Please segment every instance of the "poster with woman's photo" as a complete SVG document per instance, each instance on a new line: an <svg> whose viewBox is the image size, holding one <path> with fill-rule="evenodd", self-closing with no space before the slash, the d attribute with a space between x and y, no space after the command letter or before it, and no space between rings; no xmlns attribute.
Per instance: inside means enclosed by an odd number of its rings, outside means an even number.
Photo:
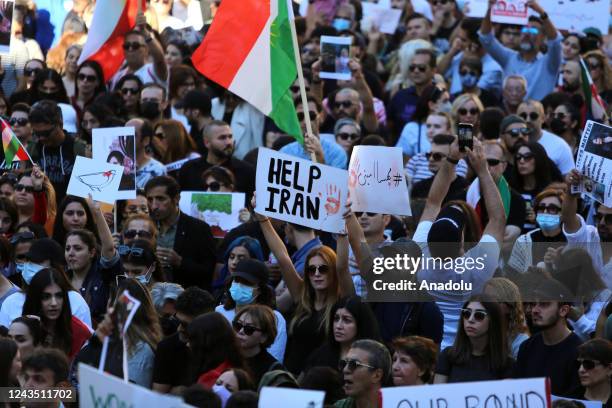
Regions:
<svg viewBox="0 0 612 408"><path fill-rule="evenodd" d="M607 206L612 206L612 127L607 126L597 122L588 120L581 138L577 156L576 167L584 176L583 180L579 186L572 186L572 192L576 193L581 192L591 197L595 200L603 203Z"/></svg>
<svg viewBox="0 0 612 408"><path fill-rule="evenodd" d="M322 65L321 65L320 78L324 79L351 80L351 72L348 64L350 60L350 49L352 41L352 37L321 36L320 44Z"/></svg>
<svg viewBox="0 0 612 408"><path fill-rule="evenodd" d="M11 34L14 4L14 1L0 0L0 54L8 54L10 51Z"/></svg>
<svg viewBox="0 0 612 408"><path fill-rule="evenodd" d="M135 132L133 127L115 127L111 128L98 128L92 130L92 142L93 158L97 160L103 160L108 163L121 165L124 169L119 188L117 199L127 199L136 198L136 174L135 151Z"/></svg>

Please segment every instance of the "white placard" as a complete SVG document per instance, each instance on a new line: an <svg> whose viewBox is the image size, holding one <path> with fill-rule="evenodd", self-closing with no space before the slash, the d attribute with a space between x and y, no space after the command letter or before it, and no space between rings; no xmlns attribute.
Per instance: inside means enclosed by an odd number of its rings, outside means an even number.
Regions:
<svg viewBox="0 0 612 408"><path fill-rule="evenodd" d="M553 401L575 401L581 403L584 408L602 408L603 405L602 402L594 401L582 400L573 398L561 397L553 395L551 396Z"/></svg>
<svg viewBox="0 0 612 408"><path fill-rule="evenodd" d="M157 393L138 385L131 383L127 383L116 377L99 371L81 362L78 367L79 387L79 407L83 408L100 407L156 407L179 408L188 408L191 406L184 403L181 398L164 394Z"/></svg>
<svg viewBox="0 0 612 408"><path fill-rule="evenodd" d="M94 159L120 165L124 168L117 197L117 199L129 199L136 198L136 173L135 150L135 132L134 127L114 127L112 128L96 128L92 130L92 150Z"/></svg>
<svg viewBox="0 0 612 408"><path fill-rule="evenodd" d="M378 4L372 3L362 2L362 8L363 16L361 24L363 32L369 32L372 26L376 26L380 32L387 34L394 34L401 18L402 10L390 8L386 8Z"/></svg>
<svg viewBox="0 0 612 408"><path fill-rule="evenodd" d="M258 408L285 408L289 407L294 408L323 408L324 404L325 392L321 391L295 389L291 388L268 387L263 387L259 395Z"/></svg>
<svg viewBox="0 0 612 408"><path fill-rule="evenodd" d="M382 408L413 408L420 407L457 408L517 407L544 408L550 407L550 395L547 389L545 378L535 378L531 379L507 380L461 383L383 388L381 391L382 395Z"/></svg>
<svg viewBox="0 0 612 408"><path fill-rule="evenodd" d="M192 217L205 221L211 228L212 233L215 238L222 238L232 229L240 225L239 214L240 210L245 208L245 203L246 197L245 193L206 192L188 191L181 191L179 205L181 211Z"/></svg>
<svg viewBox="0 0 612 408"><path fill-rule="evenodd" d="M573 194L579 192L585 194L609 207L612 207L612 127L607 126L600 123L588 120L583 132L577 154L576 167L584 177L579 186L573 185L571 189Z"/></svg>
<svg viewBox="0 0 612 408"><path fill-rule="evenodd" d="M348 185L348 171L312 162L265 148L259 148L257 164L256 188L257 194L256 211L260 214L273 218L309 227L334 233L339 233L345 231L345 224L342 215L346 204Z"/></svg>
<svg viewBox="0 0 612 408"><path fill-rule="evenodd" d="M409 195L404 173L402 153L402 149L398 147L368 146L354 146L349 165L349 190L353 211L363 211L394 215L411 215Z"/></svg>
<svg viewBox="0 0 612 408"><path fill-rule="evenodd" d="M506 0L502 1L497 1L491 11L491 18L492 22L509 24L526 25L528 21L528 8L525 0Z"/></svg>
<svg viewBox="0 0 612 408"><path fill-rule="evenodd" d="M488 0L466 0L464 6L464 10L466 10L466 15L469 17L484 18L488 8Z"/></svg>
<svg viewBox="0 0 612 408"><path fill-rule="evenodd" d="M123 166L108 163L105 161L91 159L81 156L77 156L70 178L66 194L87 198L90 193L94 200L114 204L117 198L120 181L123 170Z"/></svg>
<svg viewBox="0 0 612 408"><path fill-rule="evenodd" d="M538 2L546 12L557 29L563 29L571 31L581 31L589 27L593 27L597 28L605 35L607 34L609 21L610 9L610 3L606 0L542 0Z"/></svg>
<svg viewBox="0 0 612 408"><path fill-rule="evenodd" d="M348 66L350 59L350 48L352 41L352 37L321 36L320 43L320 52L322 61L321 65L320 78L324 79L351 80L351 72Z"/></svg>

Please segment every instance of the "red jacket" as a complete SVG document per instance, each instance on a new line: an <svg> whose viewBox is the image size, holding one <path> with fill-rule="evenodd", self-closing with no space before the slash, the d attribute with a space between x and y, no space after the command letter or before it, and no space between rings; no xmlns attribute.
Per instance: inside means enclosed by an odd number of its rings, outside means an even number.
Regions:
<svg viewBox="0 0 612 408"><path fill-rule="evenodd" d="M70 349L69 359L72 360L91 336L91 333L87 325L86 325L76 317L72 316L71 322L72 338L71 351Z"/></svg>
<svg viewBox="0 0 612 408"><path fill-rule="evenodd" d="M197 382L198 383L209 389L211 389L216 382L219 376L225 371L233 367L231 365L227 360L220 364L220 365L213 369L200 375Z"/></svg>

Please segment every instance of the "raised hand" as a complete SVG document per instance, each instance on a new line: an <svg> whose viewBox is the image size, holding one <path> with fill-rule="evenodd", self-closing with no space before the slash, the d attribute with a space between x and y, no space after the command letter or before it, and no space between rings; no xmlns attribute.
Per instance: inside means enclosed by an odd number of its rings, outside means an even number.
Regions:
<svg viewBox="0 0 612 408"><path fill-rule="evenodd" d="M327 185L327 197L325 207L326 211L328 215L334 215L339 211L340 207L340 189L338 189L336 185Z"/></svg>

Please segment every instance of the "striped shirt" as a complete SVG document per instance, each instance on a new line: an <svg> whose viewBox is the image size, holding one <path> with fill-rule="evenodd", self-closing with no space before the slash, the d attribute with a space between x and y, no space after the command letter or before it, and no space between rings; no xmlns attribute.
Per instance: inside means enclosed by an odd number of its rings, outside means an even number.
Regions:
<svg viewBox="0 0 612 408"><path fill-rule="evenodd" d="M405 168L406 174L411 182L412 185L422 180L432 177L435 174L429 170L429 163L425 153L418 153L409 160ZM467 173L468 167L466 162L462 158L456 166L456 173L457 175L465 178Z"/></svg>

